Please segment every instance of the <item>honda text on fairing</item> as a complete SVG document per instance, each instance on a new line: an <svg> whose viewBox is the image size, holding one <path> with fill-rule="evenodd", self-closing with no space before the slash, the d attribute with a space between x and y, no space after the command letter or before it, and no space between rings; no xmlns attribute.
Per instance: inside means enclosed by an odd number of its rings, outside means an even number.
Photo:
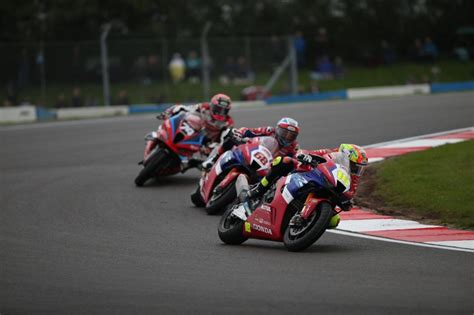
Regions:
<svg viewBox="0 0 474 315"><path fill-rule="evenodd" d="M200 153L200 150L205 138L204 132L200 126L202 117L193 113L183 112L164 120L163 124L159 126L157 131L154 131L146 135L145 139L146 143L143 160L138 163L144 166L136 178L134 183L138 186L143 186L147 180L156 177L170 175L185 171L191 167L199 165L203 158Z"/></svg>
<svg viewBox="0 0 474 315"><path fill-rule="evenodd" d="M309 171L292 173L286 177L282 177L266 192L261 200L251 200L237 203L226 210L219 223L218 232L220 239L227 244L237 245L243 243L249 238L253 238L283 242L289 251L297 251L304 250L318 240L328 227L332 216L341 211L350 209L342 205L344 201L343 193L350 189L350 178L349 171L343 166L318 156ZM242 191L247 187L240 187Z"/></svg>
<svg viewBox="0 0 474 315"><path fill-rule="evenodd" d="M266 136L246 139L246 143L236 146L232 149L222 154L218 159L209 172L204 172L202 176L198 187L195 193L191 197L192 202L197 206L205 206L208 213L213 214L223 210L236 199L237 195L236 186L236 182L239 177L244 177L246 182L254 183L268 172L274 155L278 150L278 143L274 137Z"/></svg>

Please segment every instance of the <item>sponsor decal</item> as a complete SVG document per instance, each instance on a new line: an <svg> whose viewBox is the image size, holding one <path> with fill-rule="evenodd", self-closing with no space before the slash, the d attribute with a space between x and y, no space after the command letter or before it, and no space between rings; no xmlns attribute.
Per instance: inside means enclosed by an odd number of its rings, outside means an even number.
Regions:
<svg viewBox="0 0 474 315"><path fill-rule="evenodd" d="M261 224L270 225L271 223L263 219L263 218L258 217L254 219L256 220L255 221Z"/></svg>
<svg viewBox="0 0 474 315"><path fill-rule="evenodd" d="M269 205L263 204L261 207L261 209L266 211L271 212L271 207L267 206Z"/></svg>
<svg viewBox="0 0 474 315"><path fill-rule="evenodd" d="M251 224L249 222L245 222L244 226L245 232L246 232L250 233L251 231Z"/></svg>
<svg viewBox="0 0 474 315"><path fill-rule="evenodd" d="M264 227L260 225L254 223L253 225L252 223L252 227L253 229L267 234L272 235L272 230L266 227Z"/></svg>

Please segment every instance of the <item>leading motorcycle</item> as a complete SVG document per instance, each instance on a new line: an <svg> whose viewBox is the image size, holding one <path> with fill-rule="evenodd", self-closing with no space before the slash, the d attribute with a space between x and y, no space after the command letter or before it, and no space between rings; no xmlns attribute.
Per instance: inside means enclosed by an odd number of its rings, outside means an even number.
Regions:
<svg viewBox="0 0 474 315"><path fill-rule="evenodd" d="M240 201L228 208L221 218L218 227L218 235L224 243L234 245L243 244L247 239L252 238L282 242L289 251L300 251L306 249L318 240L324 233L333 215L343 210L349 210L344 202L348 200L342 194L350 189L350 176L347 168L318 156L314 156L315 161L310 171L294 172L281 178L266 192L261 200ZM239 190L245 190L249 187L243 187Z"/></svg>

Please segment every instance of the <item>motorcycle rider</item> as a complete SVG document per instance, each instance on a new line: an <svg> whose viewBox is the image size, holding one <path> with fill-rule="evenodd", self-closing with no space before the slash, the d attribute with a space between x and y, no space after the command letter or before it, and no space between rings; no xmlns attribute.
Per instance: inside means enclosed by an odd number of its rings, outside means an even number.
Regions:
<svg viewBox="0 0 474 315"><path fill-rule="evenodd" d="M268 136L274 137L277 141L279 145L279 150L277 154L279 156L294 156L299 149L298 143L296 140L300 129L297 121L289 117L285 117L278 120L276 127L266 126L268 127L248 128L244 127L239 129L233 129L228 131L223 137L222 144L215 148L206 161L202 162L202 168L205 170L209 170L221 154L231 149L236 144L240 143L245 138L250 138Z"/></svg>
<svg viewBox="0 0 474 315"><path fill-rule="evenodd" d="M323 157L325 159L331 159L336 163L346 166L350 173L350 189L343 194L344 199L341 203L343 210L349 210L352 206L352 200L356 192L360 178L368 163L367 155L364 149L358 145L350 144L341 144L337 149L322 149L309 151L309 153L301 153L297 154L296 158L284 157L279 156L273 160L271 169L267 175L263 177L259 183L253 188L247 192L246 201L253 199L260 199L270 186L274 182L281 177L286 175L295 169L302 168L306 170L305 166L313 164L314 155ZM335 228L339 224L340 218L337 213L332 218L328 228Z"/></svg>
<svg viewBox="0 0 474 315"><path fill-rule="evenodd" d="M187 106L178 104L167 109L156 117L163 120L167 119L181 112L195 113L201 117L203 123L201 127L205 132L206 139L205 140L206 145L202 147L201 152L207 155L211 150L209 144L219 142L222 132L227 129L233 127L234 123L233 119L229 114L232 104L231 98L224 94L220 93L213 96L210 101Z"/></svg>

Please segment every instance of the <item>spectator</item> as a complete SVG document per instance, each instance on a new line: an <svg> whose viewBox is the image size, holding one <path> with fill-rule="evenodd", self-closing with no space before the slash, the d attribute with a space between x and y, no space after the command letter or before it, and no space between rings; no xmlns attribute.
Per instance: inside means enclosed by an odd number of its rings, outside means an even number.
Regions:
<svg viewBox="0 0 474 315"><path fill-rule="evenodd" d="M83 105L83 100L81 90L79 87L75 87L73 90L72 94L71 103L72 107L82 107Z"/></svg>
<svg viewBox="0 0 474 315"><path fill-rule="evenodd" d="M190 83L196 84L199 83L200 79L201 61L197 54L196 50L191 50L188 55L186 61L187 77Z"/></svg>
<svg viewBox="0 0 474 315"><path fill-rule="evenodd" d="M423 54L425 58L425 60L429 61L433 61L432 62L436 60L438 56L438 50L436 46L430 37L426 37L425 40L423 48Z"/></svg>
<svg viewBox="0 0 474 315"><path fill-rule="evenodd" d="M66 101L66 98L64 93L62 93L57 96L56 101L55 107L58 108L64 108L68 107L68 105Z"/></svg>
<svg viewBox="0 0 474 315"><path fill-rule="evenodd" d="M333 79L334 77L334 64L332 63L327 55L323 55L319 60L317 65L315 69L311 74L311 79L318 80L324 80Z"/></svg>
<svg viewBox="0 0 474 315"><path fill-rule="evenodd" d="M115 104L118 105L130 105L130 104L127 91L125 90L120 90L117 96L117 98Z"/></svg>
<svg viewBox="0 0 474 315"><path fill-rule="evenodd" d="M184 78L185 76L186 66L184 61L179 53L175 53L172 59L169 64L169 69L171 78L173 83L177 83L181 82Z"/></svg>
<svg viewBox="0 0 474 315"><path fill-rule="evenodd" d="M234 60L234 57L230 56L228 56L225 61L223 69L223 73L220 77L219 80L222 85L227 85L235 78L237 70L237 65Z"/></svg>
<svg viewBox="0 0 474 315"><path fill-rule="evenodd" d="M306 42L302 35L302 31L297 31L295 34L293 44L296 52L297 60L298 67L300 68L304 66L306 62L305 58L306 50Z"/></svg>

